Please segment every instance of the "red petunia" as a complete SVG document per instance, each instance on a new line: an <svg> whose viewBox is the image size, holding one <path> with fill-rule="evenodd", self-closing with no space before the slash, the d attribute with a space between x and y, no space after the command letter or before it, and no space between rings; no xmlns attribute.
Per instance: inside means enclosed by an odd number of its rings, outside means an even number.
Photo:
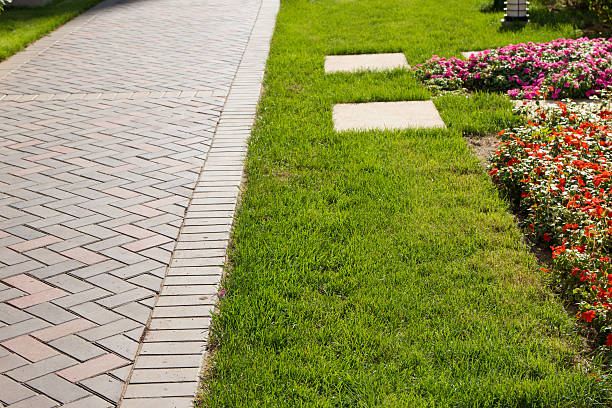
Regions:
<svg viewBox="0 0 612 408"><path fill-rule="evenodd" d="M589 310L591 311L583 312L581 315L582 319L589 323L595 318L596 314L597 313L593 310Z"/></svg>

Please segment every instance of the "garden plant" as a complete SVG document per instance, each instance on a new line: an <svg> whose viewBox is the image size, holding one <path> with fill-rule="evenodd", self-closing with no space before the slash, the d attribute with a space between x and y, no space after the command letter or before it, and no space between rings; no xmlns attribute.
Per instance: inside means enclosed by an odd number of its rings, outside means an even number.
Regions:
<svg viewBox="0 0 612 408"><path fill-rule="evenodd" d="M12 1L13 0L0 0L0 13L4 8L4 7Z"/></svg>
<svg viewBox="0 0 612 408"><path fill-rule="evenodd" d="M612 250L612 113L608 102L581 104L569 101L556 106L522 105L517 111L528 120L525 125L500 132L502 143L491 159L490 174L495 182L506 194L524 217L523 224L534 239L552 248L553 271L565 298L578 308L577 317L601 333L599 342L609 351L612 346L612 271L610 258Z"/></svg>
<svg viewBox="0 0 612 408"><path fill-rule="evenodd" d="M506 92L512 98L536 99L587 98L593 95L598 95L612 84L612 41L604 38L591 39L585 37L577 39L558 39L554 41L542 43L523 43L501 47L475 54L466 60L453 57L447 58L435 56L424 63L414 67L415 73L426 86L445 91L465 89L469 91L481 90L495 92Z"/></svg>

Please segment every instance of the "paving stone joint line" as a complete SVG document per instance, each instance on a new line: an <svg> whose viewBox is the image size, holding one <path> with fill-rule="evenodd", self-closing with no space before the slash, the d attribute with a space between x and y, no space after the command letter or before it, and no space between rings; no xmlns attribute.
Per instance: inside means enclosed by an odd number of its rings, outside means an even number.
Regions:
<svg viewBox="0 0 612 408"><path fill-rule="evenodd" d="M259 96L278 0L220 1L200 2L179 0L182 7L167 7L175 1L137 2L110 0L84 14L0 65L0 132L0 284L0 405L115 407L126 391L131 392L123 407L159 402L177 407L191 407L223 265L243 169L243 159ZM193 25L179 24L189 17Z"/></svg>
<svg viewBox="0 0 612 408"><path fill-rule="evenodd" d="M170 262L165 269L164 277L160 285L160 290L155 297L154 305L142 335L139 345L135 360L137 360L141 352L146 334L149 329L155 308L158 304L161 292L161 290L165 285L169 270L178 247L179 240L185 226L185 219L193 202L195 191L194 192L189 199L189 201L185 210L185 217L183 218L173 250L170 256ZM121 407L125 394L134 373L135 364L133 364L127 378L119 401L117 406ZM210 151L210 150L205 153L204 161L201 167L196 184L197 186L199 184L205 171L205 168ZM244 60L244 55L248 46L243 51L242 55L234 76L232 83L236 80L240 67ZM215 128L211 141L211 145L214 145L215 139L219 125L219 121ZM256 18L256 22L259 18L265 0L260 3ZM216 96L226 96L226 103L223 104L223 109L227 102L227 95L230 95L232 90L232 85L230 87L226 95L213 95ZM249 43L251 40L252 33L256 24L255 22L251 30L251 34L249 37ZM227 260L227 252L223 257ZM223 118L223 112L220 117Z"/></svg>

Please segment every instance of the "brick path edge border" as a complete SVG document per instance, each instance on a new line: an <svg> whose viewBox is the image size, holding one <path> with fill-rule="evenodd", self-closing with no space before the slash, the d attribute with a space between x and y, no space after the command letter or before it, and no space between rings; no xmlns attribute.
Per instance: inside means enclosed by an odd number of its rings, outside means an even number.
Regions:
<svg viewBox="0 0 612 408"><path fill-rule="evenodd" d="M241 187L248 143L262 89L262 84L280 0L262 0L258 15L223 108L211 146L203 165L199 178L188 206L172 257L140 345L138 352L118 406L124 408L141 407L144 402L150 407L190 407L199 389L200 372L206 357L206 344L228 249L231 229Z"/></svg>

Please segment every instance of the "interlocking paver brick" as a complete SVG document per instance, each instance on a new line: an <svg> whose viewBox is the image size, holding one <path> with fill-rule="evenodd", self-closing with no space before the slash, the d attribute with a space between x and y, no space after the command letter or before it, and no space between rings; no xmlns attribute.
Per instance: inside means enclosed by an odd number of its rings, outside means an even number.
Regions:
<svg viewBox="0 0 612 408"><path fill-rule="evenodd" d="M64 309L53 304L48 302L44 302L30 307L24 310L30 314L36 316L49 322L55 325L63 323L72 320L77 319L77 316L69 312Z"/></svg>
<svg viewBox="0 0 612 408"><path fill-rule="evenodd" d="M165 236L161 235L155 235L150 237L145 238L122 245L122 247L135 252L165 244L166 243L172 241L171 239Z"/></svg>
<svg viewBox="0 0 612 408"><path fill-rule="evenodd" d="M86 279L88 282L103 288L117 294L131 290L136 289L136 286L112 275L103 273Z"/></svg>
<svg viewBox="0 0 612 408"><path fill-rule="evenodd" d="M109 374L114 377L122 381L123 382L125 382L129 376L131 372L132 366L128 365L114 370L109 371Z"/></svg>
<svg viewBox="0 0 612 408"><path fill-rule="evenodd" d="M79 337L80 336L89 341L94 341L105 338L109 337L129 331L139 327L143 326L131 319L123 318L122 319L97 327L79 333Z"/></svg>
<svg viewBox="0 0 612 408"><path fill-rule="evenodd" d="M166 244L154 247L140 251L139 253L150 258L158 261L162 263L167 264L170 260L172 255L172 251L174 247L174 242L170 242Z"/></svg>
<svg viewBox="0 0 612 408"><path fill-rule="evenodd" d="M117 320L119 320L122 316L102 307L95 303L91 302L86 302L69 308L72 312L76 313L85 318L98 324L105 324Z"/></svg>
<svg viewBox="0 0 612 408"><path fill-rule="evenodd" d="M59 354L31 364L24 365L7 372L6 375L17 381L25 382L70 366L76 365L78 361L65 355Z"/></svg>
<svg viewBox="0 0 612 408"><path fill-rule="evenodd" d="M131 302L115 308L112 310L141 323L146 324L151 314L151 309L139 303Z"/></svg>
<svg viewBox="0 0 612 408"><path fill-rule="evenodd" d="M74 401L89 396L90 393L78 386L60 377L54 373L53 373L28 381L26 384L42 393L43 393L52 398L65 404L69 402Z"/></svg>
<svg viewBox="0 0 612 408"><path fill-rule="evenodd" d="M60 298L53 301L53 303L59 306L67 308L84 303L90 301L94 301L98 299L103 298L112 294L113 293L106 290L99 288L95 287L90 289Z"/></svg>
<svg viewBox="0 0 612 408"><path fill-rule="evenodd" d="M127 408L136 408L146 406L149 408L193 408L192 398L186 397L175 397L173 398L146 398L124 399L123 402L122 407Z"/></svg>
<svg viewBox="0 0 612 408"><path fill-rule="evenodd" d="M156 276L149 274L142 274L128 280L128 282L135 284L156 292L159 291L160 285L161 285L162 279Z"/></svg>
<svg viewBox="0 0 612 408"><path fill-rule="evenodd" d="M59 287L71 293L76 293L81 292L92 288L94 286L80 279L78 279L66 273L60 275L54 276L50 278L44 279L49 283L53 284L54 286Z"/></svg>
<svg viewBox="0 0 612 408"><path fill-rule="evenodd" d="M112 377L112 376L105 374L81 381L80 383L89 389L102 396L112 401L117 401L120 399L124 386L124 382Z"/></svg>
<svg viewBox="0 0 612 408"><path fill-rule="evenodd" d="M57 253L45 248L40 248L32 250L23 253L31 258L35 259L47 265L52 265L67 261L67 258Z"/></svg>
<svg viewBox="0 0 612 408"><path fill-rule="evenodd" d="M142 340L144 332L145 327L144 325L124 333L124 335L130 338L131 339L136 341L140 343Z"/></svg>
<svg viewBox="0 0 612 408"><path fill-rule="evenodd" d="M71 273L73 275L80 278L87 278L105 272L110 272L118 268L125 266L125 264L112 259L93 265L79 269Z"/></svg>
<svg viewBox="0 0 612 408"><path fill-rule="evenodd" d="M131 383L152 383L175 382L190 382L198 380L199 372L198 368L166 368L164 369L138 369L133 372L131 379Z"/></svg>
<svg viewBox="0 0 612 408"><path fill-rule="evenodd" d="M6 408L48 408L55 407L59 406L57 402L43 395L36 395L31 397L10 405Z"/></svg>
<svg viewBox="0 0 612 408"><path fill-rule="evenodd" d="M0 248L0 259L2 259L2 262L8 265L12 265L27 261L28 259L27 257L19 253L8 248Z"/></svg>
<svg viewBox="0 0 612 408"><path fill-rule="evenodd" d="M138 350L139 342L133 340L126 336L122 335L115 335L117 336L108 337L98 341L97 343L109 350L110 350L119 355L132 361L135 357Z"/></svg>
<svg viewBox="0 0 612 408"><path fill-rule="evenodd" d="M32 317L27 313L13 307L7 304L0 303L0 321L7 324L12 324L26 320Z"/></svg>
<svg viewBox="0 0 612 408"><path fill-rule="evenodd" d="M80 318L73 320L67 322L49 327L48 328L32 332L31 336L43 341L48 342L65 336L83 331L97 326L96 324L85 319Z"/></svg>
<svg viewBox="0 0 612 408"><path fill-rule="evenodd" d="M196 329L204 327L209 327L210 322L211 318L203 317L195 318L194 316L189 318L160 318L152 319L149 328L153 330L166 329Z"/></svg>
<svg viewBox="0 0 612 408"><path fill-rule="evenodd" d="M33 391L7 377L3 375L0 375L0 401L7 405L15 403L25 399L36 395Z"/></svg>
<svg viewBox="0 0 612 408"><path fill-rule="evenodd" d="M39 292L10 300L9 299L8 303L14 306L22 309L45 302L56 299L60 298L69 294L69 293L57 288L50 289Z"/></svg>
<svg viewBox="0 0 612 408"><path fill-rule="evenodd" d="M171 278L164 294L184 297L163 300L158 316L173 316L185 311L199 317L153 318L148 343L160 350L186 341L192 355L142 356L138 368L188 368L183 377L176 371L167 371L169 386L129 388L125 406L155 394L165 398L144 400L153 408L157 406L188 406L197 388L197 375L210 322L209 316L229 238L250 128L254 119L277 0L246 0L236 7L235 1L216 0L173 8L169 0L150 2L107 0L34 45L11 61L20 61L16 68L0 78L0 114L3 133L10 137L0 144L0 280L24 274L40 287L24 291L16 286L0 287L0 307L11 311L0 316L0 342L22 336L49 343L58 355L11 369L10 373L28 388L41 394L26 397L43 404L53 400L67 407L101 407L116 406L156 299L167 271ZM84 360L101 351L126 356L126 366L71 383L52 372L74 368L58 366ZM182 226L197 227L180 238L176 267L167 270ZM215 281L190 280L181 276L216 277ZM15 365L23 358L6 351ZM210 172L199 175L205 162ZM150 371L150 381L160 381ZM249 62L257 55L257 65Z"/></svg>
<svg viewBox="0 0 612 408"><path fill-rule="evenodd" d="M95 395L90 395L86 397L61 406L64 408L109 408L115 406L115 404L112 404Z"/></svg>
<svg viewBox="0 0 612 408"><path fill-rule="evenodd" d="M190 305L186 306L176 306L156 307L154 311L152 316L153 318L176 317L205 317L211 316L211 314L214 309L214 305L206 305L202 306L198 305L195 306Z"/></svg>
<svg viewBox="0 0 612 408"><path fill-rule="evenodd" d="M148 330L145 335L144 341L148 343L153 342L176 342L199 341L207 337L207 330L203 329L193 329L191 330Z"/></svg>
<svg viewBox="0 0 612 408"><path fill-rule="evenodd" d="M199 368L202 361L202 355L191 354L189 355L147 355L139 356L134 366L136 369L141 368L188 368L190 367Z"/></svg>
<svg viewBox="0 0 612 408"><path fill-rule="evenodd" d="M134 304L134 302L153 296L156 293L151 290L139 287L135 287L137 288L101 299L95 302L101 305L108 308L115 308L122 305L130 304Z"/></svg>
<svg viewBox="0 0 612 408"><path fill-rule="evenodd" d="M31 294L52 289L53 287L48 285L43 282L24 274L20 274L3 280L4 283L10 285L28 293Z"/></svg>
<svg viewBox="0 0 612 408"><path fill-rule="evenodd" d="M137 384L130 384L125 391L125 398L154 397L193 397L197 389L198 382L186 382L182 383L159 383Z"/></svg>
<svg viewBox="0 0 612 408"><path fill-rule="evenodd" d="M0 374L10 370L29 364L29 362L18 355L13 353L8 353L10 354L0 357Z"/></svg>
<svg viewBox="0 0 612 408"><path fill-rule="evenodd" d="M12 351L33 362L36 362L58 354L56 350L29 336L25 335L8 340L0 343L2 346Z"/></svg>
<svg viewBox="0 0 612 408"><path fill-rule="evenodd" d="M18 244L14 244L7 247L19 252L23 252L34 249L48 246L55 243L62 241L62 239L54 236L45 236L29 240Z"/></svg>
<svg viewBox="0 0 612 408"><path fill-rule="evenodd" d="M185 295L216 295L218 291L217 285L212 284L210 285L197 285L181 286L163 286L161 293L162 296Z"/></svg>
<svg viewBox="0 0 612 408"><path fill-rule="evenodd" d="M114 354L109 353L57 372L58 375L72 382L80 381L86 378L92 377L113 369L129 364L131 362Z"/></svg>
<svg viewBox="0 0 612 408"><path fill-rule="evenodd" d="M91 236L82 234L77 237L59 242L48 246L48 249L57 252L63 253L63 251L74 249L90 244L98 240L96 237ZM85 264L87 262L80 261Z"/></svg>
<svg viewBox="0 0 612 408"><path fill-rule="evenodd" d="M130 224L126 224L118 227L113 228L113 230L137 239L143 239L155 235L155 233L149 230Z"/></svg>
<svg viewBox="0 0 612 408"><path fill-rule="evenodd" d="M84 248L77 247L66 251L62 252L62 256L63 255L76 260L87 265L93 265L108 259L107 257L106 257Z"/></svg>
<svg viewBox="0 0 612 408"><path fill-rule="evenodd" d="M68 335L50 342L49 344L55 348L80 361L84 361L101 355L105 353L103 349L80 337L75 335Z"/></svg>
<svg viewBox="0 0 612 408"><path fill-rule="evenodd" d="M147 258L134 252L128 250L120 247L114 247L101 251L102 254L110 258L117 259L121 259L122 262L130 265L138 263L146 260Z"/></svg>
<svg viewBox="0 0 612 408"><path fill-rule="evenodd" d="M40 329L45 328L51 325L51 324L41 319L37 318L32 318L30 319L3 327L0 327L0 341L13 338L22 335L33 332Z"/></svg>
<svg viewBox="0 0 612 408"><path fill-rule="evenodd" d="M201 341L197 342L161 342L143 343L140 351L141 355L177 355L192 354L201 355L204 350L205 343Z"/></svg>
<svg viewBox="0 0 612 408"><path fill-rule="evenodd" d="M85 265L74 260L67 260L67 261L56 264L49 266L43 266L39 268L27 272L34 277L40 279L45 280L50 283L52 282L47 278L53 277L76 270L84 266ZM60 287L62 285L55 285Z"/></svg>
<svg viewBox="0 0 612 408"><path fill-rule="evenodd" d="M223 267L219 266L193 266L189 267L174 267L168 268L167 276L221 276L223 273Z"/></svg>
<svg viewBox="0 0 612 408"><path fill-rule="evenodd" d="M0 267L0 278L6 278L12 276L17 275L21 273L31 271L44 266L44 265L39 262L33 260L29 260L29 261L14 265L4 266Z"/></svg>

